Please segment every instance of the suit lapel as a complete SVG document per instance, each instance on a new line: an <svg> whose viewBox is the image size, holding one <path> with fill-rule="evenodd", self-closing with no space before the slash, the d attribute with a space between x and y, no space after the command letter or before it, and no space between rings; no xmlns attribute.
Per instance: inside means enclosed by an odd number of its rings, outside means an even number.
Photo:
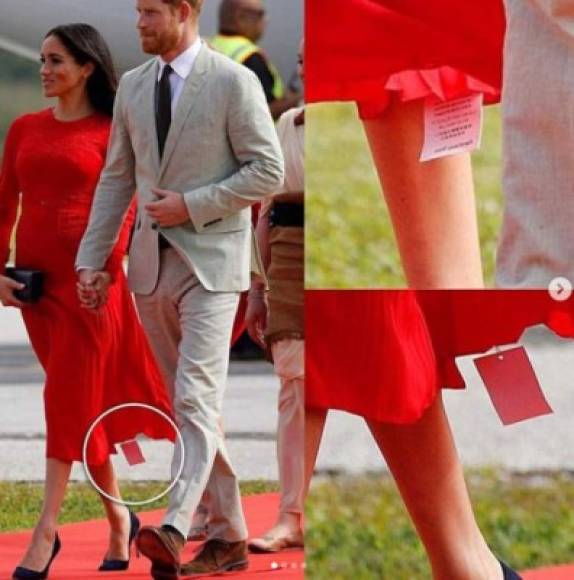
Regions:
<svg viewBox="0 0 574 580"><path fill-rule="evenodd" d="M186 81L178 102L176 110L170 127L165 145L163 156L161 161L159 178L161 178L174 151L186 120L195 106L197 101L197 97L201 90L205 82L209 61L209 50L203 42L202 47L192 70Z"/></svg>

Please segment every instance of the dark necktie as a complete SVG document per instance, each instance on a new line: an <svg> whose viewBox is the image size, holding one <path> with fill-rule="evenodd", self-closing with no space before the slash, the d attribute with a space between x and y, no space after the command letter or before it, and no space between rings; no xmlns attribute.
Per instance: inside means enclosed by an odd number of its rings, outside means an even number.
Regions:
<svg viewBox="0 0 574 580"><path fill-rule="evenodd" d="M163 155L164 148L171 122L171 93L170 76L174 69L169 65L165 65L159 82L157 88L157 98L156 125L160 160Z"/></svg>

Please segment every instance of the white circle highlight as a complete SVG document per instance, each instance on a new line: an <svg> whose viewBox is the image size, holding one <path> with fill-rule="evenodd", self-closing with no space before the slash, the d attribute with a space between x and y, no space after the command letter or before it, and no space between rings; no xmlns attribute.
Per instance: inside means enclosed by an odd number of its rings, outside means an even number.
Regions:
<svg viewBox="0 0 574 580"><path fill-rule="evenodd" d="M185 464L185 450L181 433L174 421L164 412L150 405L142 403L125 403L113 407L100 414L94 421L88 430L84 439L82 451L82 460L84 469L91 484L99 493L112 502L126 506L141 506L150 504L160 499L172 490L180 478ZM154 412L169 422L176 433L181 447L181 461L176 476L168 487L164 491L150 499L137 501L123 500L113 497L100 488L93 478L88 466L87 459L87 446L92 433L100 422L112 413L127 408L142 408Z"/></svg>

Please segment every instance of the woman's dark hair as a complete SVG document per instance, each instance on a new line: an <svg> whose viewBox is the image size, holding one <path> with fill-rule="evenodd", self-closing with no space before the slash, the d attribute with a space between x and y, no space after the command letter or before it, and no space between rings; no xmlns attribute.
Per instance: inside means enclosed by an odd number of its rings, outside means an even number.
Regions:
<svg viewBox="0 0 574 580"><path fill-rule="evenodd" d="M98 31L90 25L82 23L75 23L58 26L50 30L45 37L54 36L62 43L78 64L83 65L90 62L94 65L94 70L87 82L87 90L90 103L96 111L112 116L114 103L118 82L111 54L106 42Z"/></svg>

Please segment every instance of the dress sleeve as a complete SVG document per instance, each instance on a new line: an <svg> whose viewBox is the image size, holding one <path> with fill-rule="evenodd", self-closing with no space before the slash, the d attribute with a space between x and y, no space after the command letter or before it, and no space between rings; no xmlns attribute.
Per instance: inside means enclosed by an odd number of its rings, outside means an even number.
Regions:
<svg viewBox="0 0 574 580"><path fill-rule="evenodd" d="M14 123L10 128L5 143L2 162L2 167L0 175L0 272L3 272L5 265L8 260L10 249L10 238L16 219L19 200L20 189L16 169L16 160L18 137L18 124Z"/></svg>

